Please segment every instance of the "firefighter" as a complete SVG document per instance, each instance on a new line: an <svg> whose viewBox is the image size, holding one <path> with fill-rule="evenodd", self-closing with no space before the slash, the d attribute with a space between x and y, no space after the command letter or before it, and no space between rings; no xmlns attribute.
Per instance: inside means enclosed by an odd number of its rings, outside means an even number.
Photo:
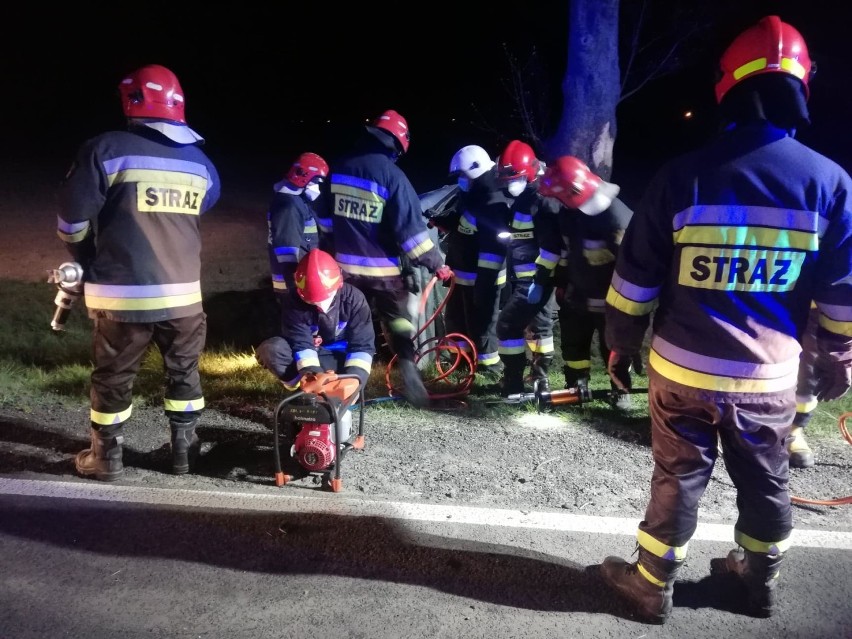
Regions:
<svg viewBox="0 0 852 639"><path fill-rule="evenodd" d="M275 375L287 391L297 390L304 375L332 370L339 373L357 375L363 388L370 375L375 348L375 336L369 304L363 293L351 284L344 281L338 264L330 254L318 249L312 249L300 260L294 273L294 287L287 291L288 299L282 306L280 334L263 341L257 348L256 357L260 364Z"/></svg>
<svg viewBox="0 0 852 639"><path fill-rule="evenodd" d="M268 231L268 253L273 289L280 302L287 299L286 291L293 286L293 274L298 263L311 249L320 248L322 231L318 227L318 218L310 204L317 201L321 193L320 185L327 178L329 171L328 163L316 153L306 152L299 155L289 169L283 179L274 185L274 191L267 215Z"/></svg>
<svg viewBox="0 0 852 639"><path fill-rule="evenodd" d="M450 177L457 180L460 193L456 200L454 213L446 218L455 221L446 237L447 254L446 263L453 271L456 286L444 309L447 333L462 333L472 341L476 349L476 370L497 381L502 370L496 335L496 323L499 310L500 292L506 282L505 251L498 236L499 226L506 219L512 199L504 194L496 179L496 164L482 146L467 145L457 151L450 162ZM467 342L459 341L459 348L468 348Z"/></svg>
<svg viewBox="0 0 852 639"><path fill-rule="evenodd" d="M609 586L634 604L642 618L661 624L671 614L673 585L697 525L698 505L710 479L720 444L725 467L737 491L736 549L711 563L711 570L743 588L743 601L751 615L766 617L773 614L780 567L791 544L792 517L787 445L795 412L800 346L812 299L820 312L815 361L815 396L821 401L835 400L848 392L852 362L852 205L852 179L841 166L795 140L795 131L809 122L807 103L812 66L805 41L794 27L771 14L739 34L722 54L715 92L724 126L719 135L704 148L685 155L661 168L637 208L620 247L606 308L606 336L612 352L608 366L616 383L641 345L653 309L654 319L648 364L650 413L655 464L645 516L638 528L638 561L629 563L617 557L606 557L600 571Z"/></svg>
<svg viewBox="0 0 852 639"><path fill-rule="evenodd" d="M600 354L604 363L608 362L609 350L605 337L605 300L614 268L619 245L633 213L617 196L621 188L596 176L584 162L573 156L563 156L547 167L538 192L560 201L559 224L563 242L559 263L554 274L561 340L560 345L564 364L565 388L588 390L591 374L591 355L594 336L597 331ZM619 392L615 405L623 410L631 407L631 395ZM629 389L633 384L628 370L621 382ZM617 390L615 383L611 382L613 390Z"/></svg>
<svg viewBox="0 0 852 639"><path fill-rule="evenodd" d="M541 391L550 391L548 375L554 356L553 328L555 307L553 273L558 261L562 243L558 228L557 207L538 193L539 179L545 168L529 145L519 140L511 140L498 158L498 179L502 187L513 200L505 226L504 238L510 282L510 290L508 298L498 315L497 326L498 349L504 368L499 390L502 397L525 392L524 375L528 359L527 351L531 352L530 379Z"/></svg>
<svg viewBox="0 0 852 639"><path fill-rule="evenodd" d="M408 305L410 292L417 293L413 286L413 266L422 266L444 282L452 278L452 271L447 267L426 223L417 193L406 175L395 162L409 150L410 134L406 119L394 110L387 110L370 123L353 151L332 165L330 180L330 195L335 256L347 280L362 291L373 306L377 316L389 333L390 348L397 357L407 400L416 407L425 407L430 400L415 361L415 353L413 317Z"/></svg>
<svg viewBox="0 0 852 639"><path fill-rule="evenodd" d="M220 198L220 179L215 167L200 147L204 140L186 123L184 94L174 73L161 65L148 65L129 73L118 86L128 129L104 133L83 143L61 186L58 234L84 272L84 297L89 317L94 321L90 425L91 446L76 455L75 464L78 473L104 481L115 481L123 475L122 447L125 423L131 418L133 385L147 347L153 342L161 352L166 376L164 407L171 429L172 471L176 474L188 473L200 445L195 429L205 403L197 364L206 339L206 316L202 308L200 219Z"/></svg>
<svg viewBox="0 0 852 639"><path fill-rule="evenodd" d="M807 442L804 431L811 419L818 403L815 391L817 382L815 367L817 355L816 342L820 315L818 307L812 303L804 335L802 339L802 352L798 372L796 391L796 413L793 420L791 434L787 445L791 467L800 468L809 468L815 464L813 452Z"/></svg>

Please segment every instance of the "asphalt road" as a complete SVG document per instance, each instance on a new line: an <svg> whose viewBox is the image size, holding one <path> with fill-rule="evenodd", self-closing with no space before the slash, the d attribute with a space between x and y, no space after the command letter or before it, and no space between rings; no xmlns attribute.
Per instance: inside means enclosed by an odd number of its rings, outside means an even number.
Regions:
<svg viewBox="0 0 852 639"><path fill-rule="evenodd" d="M635 520L581 516L557 512L428 505L357 499L341 495L296 496L118 486L83 481L0 478L0 635L1 639L86 638L247 638L288 637L417 638L688 637L692 638L775 637L816 639L852 637L852 533L799 530L785 567L779 615L767 620L750 618L737 610L743 596L735 587L708 576L709 560L730 550L730 527L703 523L690 545L690 555L675 590L675 611L666 626L651 626L636 621L628 608L608 594L597 575L597 564L608 554L630 555L635 542Z"/></svg>

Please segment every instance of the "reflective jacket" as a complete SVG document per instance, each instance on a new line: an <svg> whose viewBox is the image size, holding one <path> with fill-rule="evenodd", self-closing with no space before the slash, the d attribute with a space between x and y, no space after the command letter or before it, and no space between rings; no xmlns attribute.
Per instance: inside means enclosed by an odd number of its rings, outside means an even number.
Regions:
<svg viewBox="0 0 852 639"><path fill-rule="evenodd" d="M535 185L527 187L521 195L514 199L507 225L510 235L507 252L507 264L510 277L514 280L535 280L548 283L559 259L562 247L562 241L559 231L557 212L558 208L553 199L541 197Z"/></svg>
<svg viewBox="0 0 852 639"><path fill-rule="evenodd" d="M616 197L607 209L596 215L587 215L578 210L561 207L558 216L563 245L555 275L555 285L566 290L565 302L575 309L604 314L606 297L615 267L615 263L619 245L633 213L631 209Z"/></svg>
<svg viewBox="0 0 852 639"><path fill-rule="evenodd" d="M331 195L333 238L336 259L344 273L374 282L373 289L392 288L401 275L403 256L415 265L422 266L433 273L443 265L443 259L423 216L419 197L407 177L388 155L379 141L369 138L359 151L334 163L329 181Z"/></svg>
<svg viewBox="0 0 852 639"><path fill-rule="evenodd" d="M329 350L344 350L346 354L343 370L337 372L358 375L363 386L368 379L375 350L375 334L369 305L363 293L349 283L344 283L337 293L327 313L323 313L316 306L308 304L301 299L294 289L290 289L288 303L283 305L281 320L281 334L291 347L298 373L297 378L284 382L289 386L296 386L302 375L309 372L318 373L323 372L317 350L321 348Z"/></svg>
<svg viewBox="0 0 852 639"><path fill-rule="evenodd" d="M148 128L136 126L129 130L105 133L84 142L61 187L58 235L84 270L84 295L89 317L129 322L153 322L190 316L202 312L200 217L218 201L220 193L219 176L213 164L198 146L179 144Z"/></svg>
<svg viewBox="0 0 852 639"><path fill-rule="evenodd" d="M658 382L674 391L717 401L741 401L750 397L793 396L796 382L802 338L812 298L820 309L819 355L835 363L852 358L852 209L850 177L840 166L770 125L750 125L727 131L710 145L671 162L656 175L625 233L607 300L607 342L620 354L638 351L651 314L655 307L649 367Z"/></svg>
<svg viewBox="0 0 852 639"><path fill-rule="evenodd" d="M510 212L511 198L503 194L496 182L496 171L491 170L474 179L469 192L461 192L455 203L455 213L447 217L456 221L446 238L447 251L446 262L453 271L456 284L462 286L473 286L479 281L480 286L503 286L506 281L506 239L499 234L506 231L506 220Z"/></svg>
<svg viewBox="0 0 852 639"><path fill-rule="evenodd" d="M299 260L312 249L319 248L319 235L317 221L309 205L300 194L276 191L273 195L267 216L268 228L268 254L273 288L276 293L281 293L294 286L294 273Z"/></svg>

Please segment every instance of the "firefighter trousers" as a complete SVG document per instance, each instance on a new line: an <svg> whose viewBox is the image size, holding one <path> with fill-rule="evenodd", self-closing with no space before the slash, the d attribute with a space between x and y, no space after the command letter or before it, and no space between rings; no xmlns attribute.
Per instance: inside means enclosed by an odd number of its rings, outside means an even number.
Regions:
<svg viewBox="0 0 852 639"><path fill-rule="evenodd" d="M500 288L493 287L486 290L482 287L459 285L457 283L444 308L444 315L447 333L459 333L469 338L476 349L478 364L487 366L499 363L496 324L499 311Z"/></svg>
<svg viewBox="0 0 852 639"><path fill-rule="evenodd" d="M501 354L515 354L524 341L533 354L552 355L554 350L553 343L553 319L555 307L554 287L545 285L543 294L539 302L532 304L527 301L528 291L533 279L513 281L510 297L498 315L496 330Z"/></svg>
<svg viewBox="0 0 852 639"><path fill-rule="evenodd" d="M560 337L561 353L566 367L576 374L576 379L588 379L590 375L593 339L596 330L598 335L599 352L605 367L608 360L610 351L605 339L605 315L571 306L567 302L559 308L558 315L560 330Z"/></svg>
<svg viewBox="0 0 852 639"><path fill-rule="evenodd" d="M737 491L738 518L735 527L737 541L750 540L750 550L769 553L771 548L787 540L792 530L792 508L788 489L789 469L786 444L795 410L794 396L737 403L724 403L692 398L663 388L652 374L649 386L649 409L652 427L652 450L655 463L651 484L651 492L644 519L639 526L640 545L654 553L661 547L668 547L676 557L678 547L684 551L697 526L698 506L713 471L720 442L725 467ZM642 544L649 536L655 542Z"/></svg>
<svg viewBox="0 0 852 639"><path fill-rule="evenodd" d="M207 324L206 314L200 313L189 317L146 323L121 322L100 318L94 319L93 344L93 367L90 392L93 428L124 422L129 418L132 401L132 389L143 359L150 344L155 344L162 356L166 378L164 400L165 413L171 422L176 424L193 422L200 416L204 403L198 367L199 358L205 345Z"/></svg>

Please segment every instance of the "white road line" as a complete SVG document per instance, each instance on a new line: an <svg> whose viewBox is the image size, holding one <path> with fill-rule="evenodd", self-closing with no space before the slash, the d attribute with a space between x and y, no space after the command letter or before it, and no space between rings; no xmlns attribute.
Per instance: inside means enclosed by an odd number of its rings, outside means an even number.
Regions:
<svg viewBox="0 0 852 639"><path fill-rule="evenodd" d="M332 494L326 497L258 494L236 492L151 488L98 483L27 480L0 478L0 494L132 503L205 509L292 513L318 513L357 517L375 517L398 520L425 521L571 532L599 533L632 536L636 534L638 519L598 517L564 513L527 511L469 506L452 506L376 501L350 498ZM792 544L801 547L852 550L852 532L793 529ZM733 542L733 527L729 525L699 523L693 541Z"/></svg>

